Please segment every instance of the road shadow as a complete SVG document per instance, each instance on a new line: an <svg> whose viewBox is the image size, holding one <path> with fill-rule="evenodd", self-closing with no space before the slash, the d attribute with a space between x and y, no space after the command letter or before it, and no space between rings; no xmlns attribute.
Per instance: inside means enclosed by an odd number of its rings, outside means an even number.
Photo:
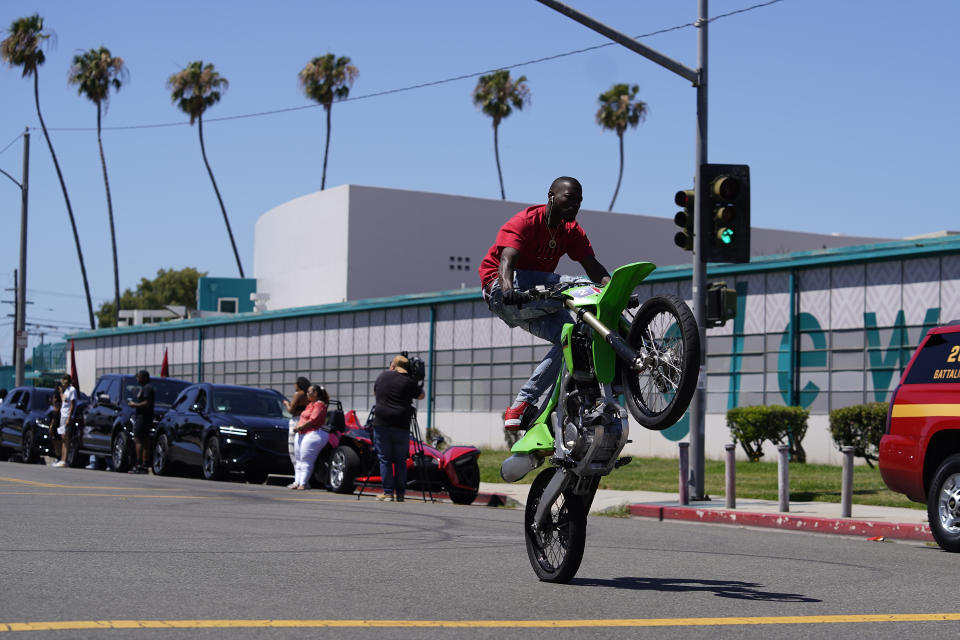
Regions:
<svg viewBox="0 0 960 640"><path fill-rule="evenodd" d="M574 578L570 585L603 587L627 590L652 591L667 593L688 592L710 592L720 597L756 601L793 603L816 603L822 600L797 594L763 591L760 584L734 581L630 577L621 577L610 579Z"/></svg>

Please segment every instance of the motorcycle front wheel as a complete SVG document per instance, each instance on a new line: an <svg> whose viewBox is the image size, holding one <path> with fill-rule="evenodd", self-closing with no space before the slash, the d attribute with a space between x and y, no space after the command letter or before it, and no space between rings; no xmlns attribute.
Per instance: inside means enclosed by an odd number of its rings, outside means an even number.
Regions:
<svg viewBox="0 0 960 640"><path fill-rule="evenodd" d="M695 391L699 373L700 357L699 331L693 313L682 299L673 295L663 295L650 298L641 306L633 320L627 339L631 347L650 362L649 366L638 372L622 362L620 372L624 382L627 408L638 423L651 430L663 430L675 424L685 413Z"/></svg>
<svg viewBox="0 0 960 640"><path fill-rule="evenodd" d="M582 498L567 490L562 493L551 507L549 516L543 526L534 528L534 518L546 486L557 470L554 466L546 469L535 478L530 489L525 510L524 529L527 553L533 570L541 581L557 583L568 583L576 573L581 563L584 550L586 530L587 508Z"/></svg>

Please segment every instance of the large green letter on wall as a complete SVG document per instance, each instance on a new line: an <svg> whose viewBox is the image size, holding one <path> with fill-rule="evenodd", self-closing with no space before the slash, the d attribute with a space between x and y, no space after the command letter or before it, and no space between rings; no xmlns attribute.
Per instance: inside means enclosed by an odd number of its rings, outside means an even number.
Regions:
<svg viewBox="0 0 960 640"><path fill-rule="evenodd" d="M825 367L827 363L826 340L825 335L816 317L808 313L799 313L797 319L801 342L804 335L809 336L816 351L805 351L799 348L798 370L807 367ZM780 393L785 403L790 406L793 402L794 373L791 369L791 321L785 329L781 342L778 363L778 381ZM813 403L821 389L811 381L807 381L806 385L802 388L796 401L797 405L807 408Z"/></svg>

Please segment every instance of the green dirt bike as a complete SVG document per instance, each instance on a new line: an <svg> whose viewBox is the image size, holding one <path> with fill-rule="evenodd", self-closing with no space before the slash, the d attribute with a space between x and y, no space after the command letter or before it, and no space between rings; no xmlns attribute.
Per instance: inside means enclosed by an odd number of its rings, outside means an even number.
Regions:
<svg viewBox="0 0 960 640"><path fill-rule="evenodd" d="M586 519L601 478L631 460L619 455L629 440L628 413L617 399L622 396L633 418L647 429L662 430L676 423L686 411L697 384L700 355L699 331L693 314L683 300L674 295L657 295L640 304L633 291L656 267L652 263L640 262L619 267L605 286L563 283L536 287L520 293L520 305L539 300L559 300L576 316L573 324L565 324L561 336L564 364L549 398L525 427L527 433L510 449L513 453L501 465L501 477L514 483L549 459L551 466L536 476L529 491L524 521L526 547L532 567L541 581L569 583L579 568L584 551ZM626 310L639 307L632 319Z"/></svg>

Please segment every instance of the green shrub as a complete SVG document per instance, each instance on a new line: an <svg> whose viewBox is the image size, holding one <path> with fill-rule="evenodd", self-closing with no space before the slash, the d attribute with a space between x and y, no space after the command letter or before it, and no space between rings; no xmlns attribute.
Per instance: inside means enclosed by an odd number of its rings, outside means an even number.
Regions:
<svg viewBox="0 0 960 640"><path fill-rule="evenodd" d="M790 460L803 463L807 460L801 442L806 434L809 411L800 407L768 406L747 406L730 409L727 413L727 424L735 443L739 443L750 461L758 461L763 455L762 447L765 440L777 445L788 444Z"/></svg>
<svg viewBox="0 0 960 640"><path fill-rule="evenodd" d="M852 446L856 457L862 457L871 468L878 457L878 451L880 440L885 431L888 407L887 403L881 402L866 403L832 410L829 415L829 426L832 438L839 448L845 446Z"/></svg>

